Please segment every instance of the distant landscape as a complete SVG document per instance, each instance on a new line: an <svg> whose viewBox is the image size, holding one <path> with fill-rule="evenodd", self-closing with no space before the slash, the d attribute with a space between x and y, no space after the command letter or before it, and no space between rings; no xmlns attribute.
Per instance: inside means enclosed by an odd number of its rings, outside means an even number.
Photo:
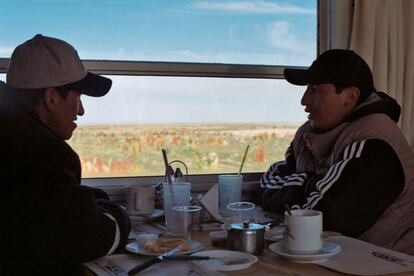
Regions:
<svg viewBox="0 0 414 276"><path fill-rule="evenodd" d="M161 151L164 147L167 151L169 161L178 159L184 162L188 167L190 174L238 172L246 146L250 145L243 172L258 172L266 170L272 162L283 159L285 151L290 143L299 124L179 124L174 125L86 125L78 127L69 143L79 153L81 160L83 177L141 176L146 175L163 175L165 171Z"/></svg>

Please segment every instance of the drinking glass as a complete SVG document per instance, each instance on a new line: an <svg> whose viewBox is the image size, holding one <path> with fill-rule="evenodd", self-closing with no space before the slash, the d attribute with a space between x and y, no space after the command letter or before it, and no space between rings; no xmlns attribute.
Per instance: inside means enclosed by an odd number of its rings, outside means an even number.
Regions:
<svg viewBox="0 0 414 276"><path fill-rule="evenodd" d="M187 182L173 182L172 184L166 183L162 183L163 187L163 195L164 213L167 231L169 235L175 236L180 234L177 224L177 213L173 211L173 207L178 206L186 206L190 205L191 189L191 183Z"/></svg>
<svg viewBox="0 0 414 276"><path fill-rule="evenodd" d="M194 231L199 230L199 221L201 206L176 206L172 208L175 213L174 216L176 217L176 221L175 221L177 233L183 236L184 239L191 239L191 232Z"/></svg>
<svg viewBox="0 0 414 276"><path fill-rule="evenodd" d="M236 202L241 202L241 195L243 176L241 175L218 175L219 193L219 214L224 218L228 217L227 206L229 203Z"/></svg>
<svg viewBox="0 0 414 276"><path fill-rule="evenodd" d="M227 207L229 215L229 222L232 223L241 223L246 221L250 223L253 219L253 213L256 205L250 202L234 202L229 204L228 203Z"/></svg>

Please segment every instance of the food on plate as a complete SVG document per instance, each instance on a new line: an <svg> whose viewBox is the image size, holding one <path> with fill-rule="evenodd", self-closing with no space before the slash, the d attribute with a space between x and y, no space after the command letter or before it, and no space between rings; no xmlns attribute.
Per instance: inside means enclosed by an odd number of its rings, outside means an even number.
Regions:
<svg viewBox="0 0 414 276"><path fill-rule="evenodd" d="M145 250L152 253L157 253L161 254L177 246L180 246L179 252L184 252L189 250L189 246L188 245L185 241L181 240L162 240L158 238L155 242L155 243L148 244L145 246Z"/></svg>
<svg viewBox="0 0 414 276"><path fill-rule="evenodd" d="M157 242L158 237L156 234L148 233L141 233L136 237L136 241L139 246L139 247L144 248L151 246Z"/></svg>

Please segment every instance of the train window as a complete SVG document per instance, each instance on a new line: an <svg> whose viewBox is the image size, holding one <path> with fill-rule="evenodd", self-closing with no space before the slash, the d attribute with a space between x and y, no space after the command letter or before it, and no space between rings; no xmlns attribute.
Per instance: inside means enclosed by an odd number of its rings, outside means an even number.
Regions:
<svg viewBox="0 0 414 276"><path fill-rule="evenodd" d="M165 147L171 160L180 159L188 165L190 174L205 174L237 171L246 146L250 145L245 172L262 172L274 161L281 159L297 128L306 118L300 103L303 88L290 85L283 79L283 67L288 66L308 66L317 54L317 41L318 1L300 0L233 1L187 0L165 1L161 0L141 1L120 0L116 1L72 0L59 1L39 0L20 0L16 1L1 1L0 18L2 22L0 49L0 72L5 73L8 59L15 46L38 33L64 39L74 46L89 69L112 78L114 86L107 96L97 99L83 97L86 113L79 120L78 128L69 142L81 156L84 177L150 176L164 174L161 149Z"/></svg>
<svg viewBox="0 0 414 276"><path fill-rule="evenodd" d="M81 157L84 176L143 175L159 175L165 171L161 151L162 147L166 149L170 158L181 160L188 165L190 174L233 172L239 169L246 146L250 145L244 171L249 172L264 171L271 162L284 157L284 151L288 146L300 122L305 120L305 114L299 103L303 88L294 87L292 92L285 80L261 79L171 77L148 77L112 76L114 86L111 92L101 98L82 97L86 114L78 119L80 125L69 143L77 150Z"/></svg>
<svg viewBox="0 0 414 276"><path fill-rule="evenodd" d="M3 0L1 3L0 18L2 22L0 52L0 57L9 57L12 50L16 45L38 33L58 37L68 41L78 49L81 59L187 62L198 62L244 64L290 65L307 66L316 56L317 1L300 0L294 1L279 0L271 1L251 1L159 0L137 1L124 0L112 1L80 0Z"/></svg>

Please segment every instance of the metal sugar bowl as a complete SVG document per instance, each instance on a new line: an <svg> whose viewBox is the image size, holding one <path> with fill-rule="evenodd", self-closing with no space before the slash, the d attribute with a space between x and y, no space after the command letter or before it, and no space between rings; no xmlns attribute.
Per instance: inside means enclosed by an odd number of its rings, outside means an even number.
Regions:
<svg viewBox="0 0 414 276"><path fill-rule="evenodd" d="M264 247L264 236L266 229L265 225L258 224L254 223L244 222L242 223L238 223L230 224L228 228L228 245L231 250L243 251L244 252L256 255L262 254Z"/></svg>

